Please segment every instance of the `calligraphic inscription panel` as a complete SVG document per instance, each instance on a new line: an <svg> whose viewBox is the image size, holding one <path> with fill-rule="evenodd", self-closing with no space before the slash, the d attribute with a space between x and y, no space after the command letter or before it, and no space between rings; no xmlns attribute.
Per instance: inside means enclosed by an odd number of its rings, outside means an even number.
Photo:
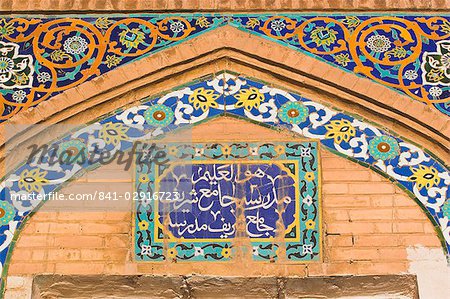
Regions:
<svg viewBox="0 0 450 299"><path fill-rule="evenodd" d="M140 149L144 154L136 162L136 193L139 199L136 203L135 248L135 258L139 261L161 261L167 259L198 261L230 260L240 250L255 260L304 262L319 260L321 251L318 153L317 142L291 142L246 142L197 144L166 143L146 144Z"/></svg>

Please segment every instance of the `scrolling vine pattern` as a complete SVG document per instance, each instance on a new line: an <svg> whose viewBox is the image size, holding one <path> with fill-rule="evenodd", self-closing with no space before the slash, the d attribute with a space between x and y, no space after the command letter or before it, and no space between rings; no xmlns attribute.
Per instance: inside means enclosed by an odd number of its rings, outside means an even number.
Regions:
<svg viewBox="0 0 450 299"><path fill-rule="evenodd" d="M134 16L84 16L77 18L72 16L40 17L5 17L0 19L0 114L0 121L5 121L22 110L36 105L61 92L125 64L207 31L227 24L276 41L312 55L336 66L358 74L403 93L414 99L435 107L443 113L450 115L450 16L378 15L324 15L320 16L295 14L271 16L265 15L205 15L191 14L160 16L142 14Z"/></svg>
<svg viewBox="0 0 450 299"><path fill-rule="evenodd" d="M262 83L227 73L223 73L185 86L156 99L147 99L141 104L122 111L117 111L64 137L53 143L59 150L50 152L40 159L40 163L34 160L17 167L0 182L0 258L3 283L6 276L5 264L18 229L24 220L42 201L36 200L29 201L11 200L14 195L26 196L39 194L43 197L60 188L66 181L93 167L86 160L75 163L49 165L48 161L53 157L65 153L65 149L70 149L70 153L92 152L94 148L107 151L112 155L119 151L129 151L137 140L150 140L181 127L198 123L209 118L227 113L261 124L287 129L306 138L319 140L323 147L380 172L411 194L433 220L443 239L448 254L450 247L450 174L448 168L416 145L392 135L361 119L327 107L319 103Z"/></svg>

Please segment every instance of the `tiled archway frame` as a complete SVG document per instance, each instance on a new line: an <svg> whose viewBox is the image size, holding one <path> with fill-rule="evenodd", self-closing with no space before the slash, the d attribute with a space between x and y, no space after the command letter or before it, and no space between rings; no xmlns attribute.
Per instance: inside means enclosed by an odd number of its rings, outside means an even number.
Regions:
<svg viewBox="0 0 450 299"><path fill-rule="evenodd" d="M135 140L148 140L182 127L194 124L225 113L255 122L275 127L286 128L307 138L320 139L324 148L371 168L385 175L415 198L421 207L425 207L427 213L441 233L447 253L450 247L450 228L449 224L450 212L449 192L450 178L449 171L438 161L414 145L386 133L373 125L344 113L330 109L321 104L249 79L225 73L193 83L155 99L103 118L55 142L61 149L72 145L83 151L90 150L96 145L114 152L120 150L125 151L131 149ZM7 270L6 263L11 253L14 238L21 223L39 205L38 200L27 204L17 201L11 202L11 194L26 194L34 192L44 195L56 190L71 178L83 171L87 171L87 164L63 165L57 164L51 167L45 163L38 164L33 162L18 167L0 183L1 207L2 211L0 233L1 238L0 253L4 280ZM164 117L160 118L158 111L163 113Z"/></svg>
<svg viewBox="0 0 450 299"><path fill-rule="evenodd" d="M445 115L450 115L450 73L448 65L450 28L449 16L382 15L292 14L287 15L229 14L210 14L152 15L142 14L133 16L121 15L105 16L87 15L79 17L67 16L6 17L0 19L0 50L2 54L0 84L3 90L0 94L0 122L5 121L21 111L34 106L66 90L130 62L216 28L228 25L273 40L293 49L300 51L347 71L363 76L406 95L410 98L433 106Z"/></svg>

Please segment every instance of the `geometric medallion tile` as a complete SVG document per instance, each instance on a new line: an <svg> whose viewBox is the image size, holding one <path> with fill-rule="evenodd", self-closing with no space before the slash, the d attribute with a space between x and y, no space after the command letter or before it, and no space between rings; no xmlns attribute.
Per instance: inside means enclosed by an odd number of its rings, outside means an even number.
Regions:
<svg viewBox="0 0 450 299"><path fill-rule="evenodd" d="M160 261L168 259L176 259L182 261L207 261L230 260L238 249L235 244L237 239L244 237L252 249L250 253L254 260L278 260L282 256L287 261L319 261L321 249L321 218L318 149L318 142L267 142L195 143L188 144L176 143L156 143L143 145L139 150L146 158L138 157L136 164L135 189L139 198L136 204L135 225L135 260L140 261ZM157 155L165 159L152 159Z"/></svg>
<svg viewBox="0 0 450 299"><path fill-rule="evenodd" d="M310 14L287 14L274 16L261 14L191 14L167 15L135 14L131 15L23 16L0 18L0 122L4 121L23 110L35 106L57 94L133 61L137 60L219 27L229 25L239 29L271 40L324 61L336 67L369 79L393 89L427 105L431 105L444 114L450 115L450 16L418 15Z"/></svg>

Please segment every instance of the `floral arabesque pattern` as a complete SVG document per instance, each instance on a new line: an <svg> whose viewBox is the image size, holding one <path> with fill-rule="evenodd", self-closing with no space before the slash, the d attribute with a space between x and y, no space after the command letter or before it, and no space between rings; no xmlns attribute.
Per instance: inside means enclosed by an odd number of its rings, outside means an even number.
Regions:
<svg viewBox="0 0 450 299"><path fill-rule="evenodd" d="M166 47L173 43L199 33L213 26L217 26L221 19L209 16L204 18L199 23L199 17L190 16L184 17L180 16L164 17L155 16L129 17L106 17L97 17L73 18L67 17L57 18L22 18L0 19L0 54L0 85L4 88L0 93L0 122L8 119L23 109L36 105L63 91L73 87L107 72L112 69L131 61L144 57L150 53ZM18 59L26 58L29 66L24 68L24 63L18 66ZM10 58L16 63L13 69ZM9 53L14 53L16 57L12 58ZM18 96L17 88L22 88ZM6 54L10 56L3 59Z"/></svg>
<svg viewBox="0 0 450 299"><path fill-rule="evenodd" d="M443 113L450 115L450 83L448 79L448 40L450 36L450 20L449 16L379 15L342 15L336 14L322 15L294 14L273 16L267 15L189 14L164 16L142 14L134 16L60 16L36 18L22 17L0 19L0 46L8 45L15 49L17 57L29 57L28 67L13 76L0 74L0 80L6 80L0 95L0 121L7 120L23 109L37 105L55 95L125 64L220 26L229 25L271 39L300 51L305 52L336 66L365 77L403 93L414 99L435 107ZM10 61L0 60L0 72L11 68Z"/></svg>
<svg viewBox="0 0 450 299"><path fill-rule="evenodd" d="M443 80L432 82L425 80L430 68L427 64L431 56L426 52L437 52L444 47L450 36L450 22L448 17L434 16L425 17L419 16L366 16L350 15L302 16L290 15L286 16L243 17L234 21L240 26L266 37L272 38L323 59L328 62L364 76L384 85L398 90L419 101L433 105L442 112L450 116L449 87L449 82ZM282 30L274 30L273 25L275 21L279 28L281 23L285 24ZM440 69L444 68L440 63Z"/></svg>
<svg viewBox="0 0 450 299"><path fill-rule="evenodd" d="M424 53L421 67L422 69L423 82L432 85L446 85L450 84L450 41L446 40L437 43L438 51L429 53L427 52Z"/></svg>

